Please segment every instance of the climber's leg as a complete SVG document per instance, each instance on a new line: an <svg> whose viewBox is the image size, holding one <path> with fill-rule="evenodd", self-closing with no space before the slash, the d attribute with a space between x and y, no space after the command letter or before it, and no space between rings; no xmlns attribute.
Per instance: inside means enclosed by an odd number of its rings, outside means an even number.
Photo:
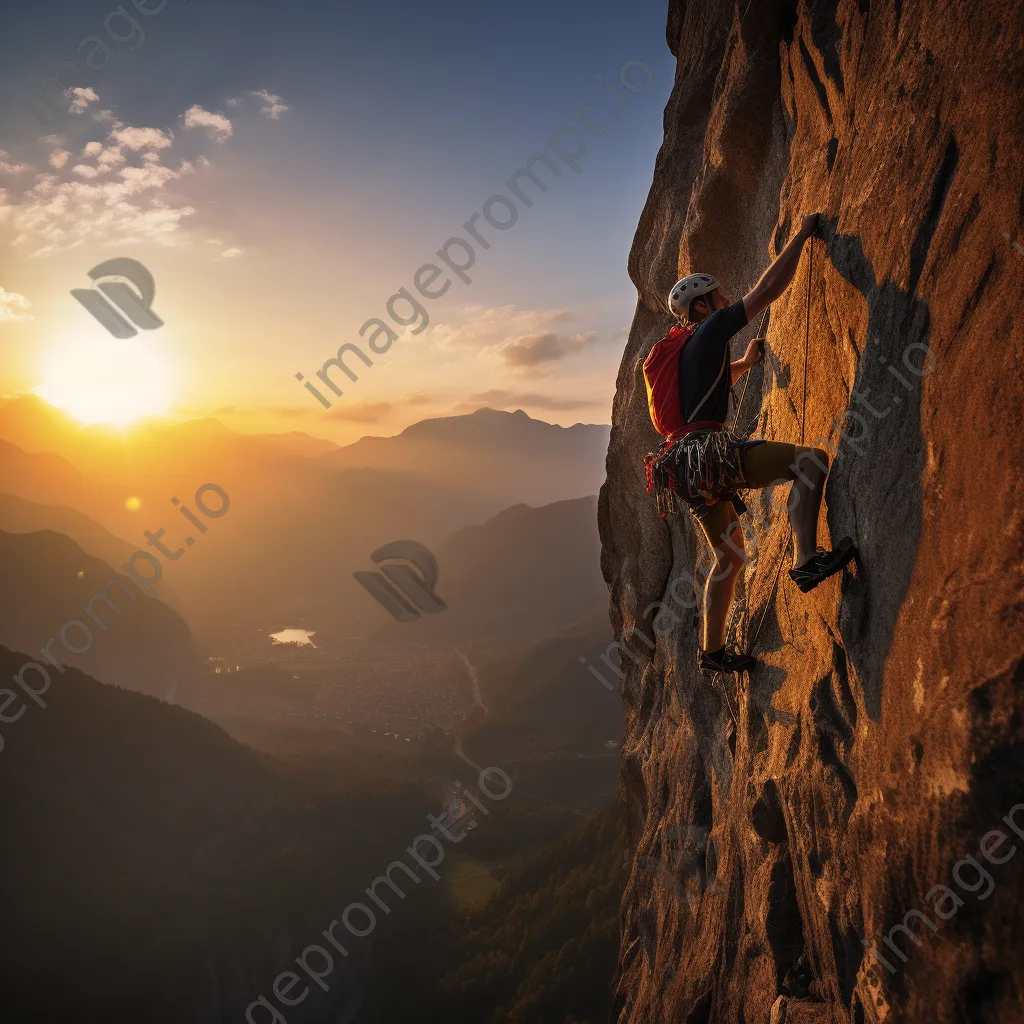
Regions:
<svg viewBox="0 0 1024 1024"><path fill-rule="evenodd" d="M737 578L745 561L743 533L731 502L724 500L710 507L699 520L715 557L715 562L706 581L703 632L703 651L716 652L725 647L725 629Z"/></svg>
<svg viewBox="0 0 1024 1024"><path fill-rule="evenodd" d="M795 474L788 504L789 516L796 540L793 567L802 565L814 556L816 551L817 527L823 493L828 471L828 454L821 449L796 446L794 465Z"/></svg>
<svg viewBox="0 0 1024 1024"><path fill-rule="evenodd" d="M840 540L833 551L819 550L816 545L817 525L825 483L828 473L828 455L823 449L767 441L747 449L744 453L744 469L747 488L762 488L788 480L793 481L787 505L791 524L796 540L794 564L788 573L802 592L806 593L831 576L843 570L858 554L850 538Z"/></svg>
<svg viewBox="0 0 1024 1024"><path fill-rule="evenodd" d="M824 488L828 472L828 455L823 449L770 441L746 449L744 456L744 469L748 488L763 488L786 481L793 481L788 502L789 519L796 539L794 567L801 566L815 556L817 525Z"/></svg>

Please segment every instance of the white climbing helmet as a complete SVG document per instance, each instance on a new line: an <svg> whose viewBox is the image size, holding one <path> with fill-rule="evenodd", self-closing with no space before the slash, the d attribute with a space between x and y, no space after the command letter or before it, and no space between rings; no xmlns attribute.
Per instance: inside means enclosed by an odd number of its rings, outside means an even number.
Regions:
<svg viewBox="0 0 1024 1024"><path fill-rule="evenodd" d="M712 291L719 286L716 279L709 275L697 273L685 277L676 283L669 295L668 304L671 314L679 319L687 316L691 301Z"/></svg>

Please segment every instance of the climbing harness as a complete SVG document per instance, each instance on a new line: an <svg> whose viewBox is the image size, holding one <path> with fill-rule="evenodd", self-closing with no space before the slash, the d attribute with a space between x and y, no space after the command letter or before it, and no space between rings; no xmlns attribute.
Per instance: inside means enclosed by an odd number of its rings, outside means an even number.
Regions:
<svg viewBox="0 0 1024 1024"><path fill-rule="evenodd" d="M657 451L648 453L644 459L647 493L655 490L658 512L661 517L678 512L676 498L680 497L689 503L698 502L707 508L723 499L721 494L743 488L746 482L740 454L747 436L736 431L740 411L749 381L749 370L738 405L731 385L729 395L733 410L731 427L724 427L713 421L692 421L670 434ZM657 384L651 385L647 367L654 363L650 376L663 371L664 359L653 351L643 365L648 381L648 404L656 426L670 421L668 416L657 408ZM685 328L673 328L663 342L681 341L677 348L670 350L677 363L684 346L696 328L691 325ZM730 496L738 515L746 511L746 506L737 494ZM697 413L718 383L717 379L691 414ZM768 309L763 313L756 337L762 336ZM729 363L727 352L723 367L725 373Z"/></svg>

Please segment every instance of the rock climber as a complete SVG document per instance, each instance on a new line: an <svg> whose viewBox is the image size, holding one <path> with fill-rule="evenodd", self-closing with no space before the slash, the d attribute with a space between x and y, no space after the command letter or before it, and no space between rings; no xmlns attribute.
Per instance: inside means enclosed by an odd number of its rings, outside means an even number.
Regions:
<svg viewBox="0 0 1024 1024"><path fill-rule="evenodd" d="M738 575L746 559L738 515L746 509L736 491L743 489L761 489L791 480L787 509L796 544L790 576L804 594L843 569L856 555L852 542L845 541L833 552L816 546L817 523L828 469L828 455L823 449L776 441L741 439L725 428L732 385L763 357L764 338L752 339L742 359L730 363L730 339L778 298L792 282L805 242L816 232L820 214L805 215L799 230L749 293L732 304L713 277L699 272L682 278L671 290L667 306L677 321L666 337L655 344L643 365L653 427L666 439L658 452L647 456L648 490L658 487L660 508L664 491L671 508L673 494L685 501L715 553L715 562L706 582L702 646L697 654L700 669L721 672L742 672L757 664L751 655L726 647L726 622Z"/></svg>

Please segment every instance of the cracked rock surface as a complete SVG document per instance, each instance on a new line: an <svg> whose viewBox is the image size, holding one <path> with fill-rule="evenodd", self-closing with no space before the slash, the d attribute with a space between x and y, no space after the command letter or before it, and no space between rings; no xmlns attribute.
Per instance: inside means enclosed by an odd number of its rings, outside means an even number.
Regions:
<svg viewBox="0 0 1024 1024"><path fill-rule="evenodd" d="M620 782L633 859L623 902L618 998L621 1024L1024 1021L1024 685L1022 611L1024 521L1020 496L1023 400L1020 316L1024 286L1024 166L1024 6L1000 0L985 4L859 0L808 3L671 0L667 34L678 68L665 115L665 139L628 263L640 297L618 376L599 520L627 713ZM738 590L734 636L763 661L750 677L724 690L698 675L692 574L705 560L687 512L661 520L645 487L642 457L660 441L649 423L641 366L670 323L663 300L677 278L694 271L713 273L733 299L750 289L808 212L824 212L824 225L805 249L793 285L771 309L766 359L753 373L738 421L757 436L819 444L833 452L818 543L853 537L862 554L856 568L802 596L785 574L789 525L766 496L748 493L748 564ZM734 341L736 359L755 328Z"/></svg>

